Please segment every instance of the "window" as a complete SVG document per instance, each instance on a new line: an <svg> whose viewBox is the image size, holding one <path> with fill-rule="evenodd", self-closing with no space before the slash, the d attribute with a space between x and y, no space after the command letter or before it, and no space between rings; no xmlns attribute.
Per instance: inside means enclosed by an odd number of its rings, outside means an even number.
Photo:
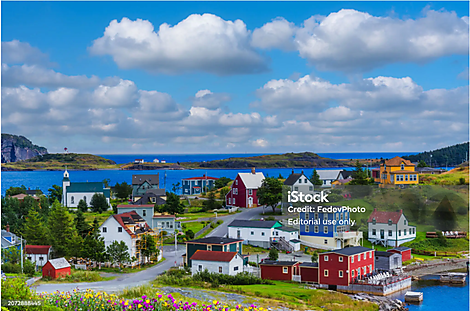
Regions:
<svg viewBox="0 0 470 311"><path fill-rule="evenodd" d="M404 225L408 224L407 223L406 218L404 221Z"/></svg>
<svg viewBox="0 0 470 311"><path fill-rule="evenodd" d="M234 269L234 271L238 271L239 267L237 266L235 266Z"/></svg>
<svg viewBox="0 0 470 311"><path fill-rule="evenodd" d="M219 273L222 273L222 266L219 266Z"/></svg>
<svg viewBox="0 0 470 311"><path fill-rule="evenodd" d="M279 236L279 231L276 231L276 236Z"/></svg>
<svg viewBox="0 0 470 311"><path fill-rule="evenodd" d="M235 180L235 185L238 185L238 179Z"/></svg>
<svg viewBox="0 0 470 311"><path fill-rule="evenodd" d="M341 256L338 257L339 262L343 262L343 257Z"/></svg>
<svg viewBox="0 0 470 311"><path fill-rule="evenodd" d="M354 263L354 256L352 256L351 259L351 263Z"/></svg>
<svg viewBox="0 0 470 311"><path fill-rule="evenodd" d="M265 236L265 232L262 232L261 235L264 236Z"/></svg>
<svg viewBox="0 0 470 311"><path fill-rule="evenodd" d="M328 232L328 226L324 226L324 234L327 234Z"/></svg>
<svg viewBox="0 0 470 311"><path fill-rule="evenodd" d="M372 273L372 265L369 265L369 273Z"/></svg>
<svg viewBox="0 0 470 311"><path fill-rule="evenodd" d="M319 219L319 214L317 213L314 214L314 219L317 220Z"/></svg>
<svg viewBox="0 0 470 311"><path fill-rule="evenodd" d="M283 273L286 274L288 273L288 267L283 267Z"/></svg>
<svg viewBox="0 0 470 311"><path fill-rule="evenodd" d="M361 260L360 255L356 256L358 257L358 262Z"/></svg>
<svg viewBox="0 0 470 311"><path fill-rule="evenodd" d="M314 226L314 233L319 233L319 226Z"/></svg>
<svg viewBox="0 0 470 311"><path fill-rule="evenodd" d="M339 219L339 214L337 212L336 217L337 222Z"/></svg>
<svg viewBox="0 0 470 311"><path fill-rule="evenodd" d="M404 229L404 235L407 235L407 229Z"/></svg>
<svg viewBox="0 0 470 311"><path fill-rule="evenodd" d="M326 185L327 183L327 181L325 180L323 180L323 185Z"/></svg>
<svg viewBox="0 0 470 311"><path fill-rule="evenodd" d="M235 198L232 198L232 204L235 205Z"/></svg>
<svg viewBox="0 0 470 311"><path fill-rule="evenodd" d="M71 196L71 204L74 204L74 196Z"/></svg>
<svg viewBox="0 0 470 311"><path fill-rule="evenodd" d="M202 265L198 265L198 271L202 271Z"/></svg>
<svg viewBox="0 0 470 311"><path fill-rule="evenodd" d="M300 185L302 183L302 179L300 179L298 181Z"/></svg>
<svg viewBox="0 0 470 311"><path fill-rule="evenodd" d="M388 225L391 226L392 225L392 221L390 218L388 221Z"/></svg>
<svg viewBox="0 0 470 311"><path fill-rule="evenodd" d="M328 220L328 214L324 213L326 214L322 214L325 216L323 218L326 220Z"/></svg>
<svg viewBox="0 0 470 311"><path fill-rule="evenodd" d="M355 271L353 270L351 270L351 277L354 277Z"/></svg>
<svg viewBox="0 0 470 311"><path fill-rule="evenodd" d="M404 164L401 164L401 170L404 170L405 167Z"/></svg>
<svg viewBox="0 0 470 311"><path fill-rule="evenodd" d="M238 193L238 188L234 188L233 191L236 196Z"/></svg>
<svg viewBox="0 0 470 311"><path fill-rule="evenodd" d="M39 257L39 260L42 261L43 259L43 257Z"/></svg>
<svg viewBox="0 0 470 311"><path fill-rule="evenodd" d="M368 254L364 253L363 255L365 261L367 257L365 256Z"/></svg>
<svg viewBox="0 0 470 311"><path fill-rule="evenodd" d="M252 195L253 194L252 189L249 189L249 195Z"/></svg>
<svg viewBox="0 0 470 311"><path fill-rule="evenodd" d="M340 216L340 220L343 220L343 213L341 213Z"/></svg>
<svg viewBox="0 0 470 311"><path fill-rule="evenodd" d="M326 238L324 241L324 244L328 244L328 240Z"/></svg>
<svg viewBox="0 0 470 311"><path fill-rule="evenodd" d="M309 186L309 191L313 191L313 186Z"/></svg>
<svg viewBox="0 0 470 311"><path fill-rule="evenodd" d="M231 198L228 198L228 204L231 204Z"/></svg>
<svg viewBox="0 0 470 311"><path fill-rule="evenodd" d="M369 252L369 258L372 258L372 252Z"/></svg>
<svg viewBox="0 0 470 311"><path fill-rule="evenodd" d="M362 275L361 274L360 270L361 271L360 267L359 269L358 267L357 272L358 276Z"/></svg>
<svg viewBox="0 0 470 311"><path fill-rule="evenodd" d="M392 236L392 230L388 230L388 236Z"/></svg>
<svg viewBox="0 0 470 311"><path fill-rule="evenodd" d="M207 245L207 249L208 251L212 251L212 245Z"/></svg>
<svg viewBox="0 0 470 311"><path fill-rule="evenodd" d="M405 181L408 181L408 175L405 175Z"/></svg>
<svg viewBox="0 0 470 311"><path fill-rule="evenodd" d="M376 229L372 229L372 235L376 235Z"/></svg>
<svg viewBox="0 0 470 311"><path fill-rule="evenodd" d="M295 191L298 191L298 187L296 185L294 188Z"/></svg>
<svg viewBox="0 0 470 311"><path fill-rule="evenodd" d="M328 261L328 255L325 255L324 257L324 261Z"/></svg>
<svg viewBox="0 0 470 311"><path fill-rule="evenodd" d="M324 271L324 276L327 277L328 277L328 271L326 268Z"/></svg>
<svg viewBox="0 0 470 311"><path fill-rule="evenodd" d="M339 277L342 278L343 276L343 271L341 270L339 270Z"/></svg>
<svg viewBox="0 0 470 311"><path fill-rule="evenodd" d="M307 183L307 178L304 178L304 183Z"/></svg>
<svg viewBox="0 0 470 311"><path fill-rule="evenodd" d="M143 210L143 217L147 216L146 215L146 210Z"/></svg>
<svg viewBox="0 0 470 311"><path fill-rule="evenodd" d="M29 257L26 258L31 261L32 259L33 258L29 256Z"/></svg>
<svg viewBox="0 0 470 311"><path fill-rule="evenodd" d="M309 214L307 211L305 214L305 220L308 220L309 218Z"/></svg>
<svg viewBox="0 0 470 311"><path fill-rule="evenodd" d="M118 232L122 232L122 227L118 227Z"/></svg>
<svg viewBox="0 0 470 311"><path fill-rule="evenodd" d="M309 232L309 225L305 225L305 232Z"/></svg>
<svg viewBox="0 0 470 311"><path fill-rule="evenodd" d="M251 235L254 235L254 231L251 231Z"/></svg>
<svg viewBox="0 0 470 311"><path fill-rule="evenodd" d="M372 220L373 225L377 224L376 223L376 219L374 217Z"/></svg>
<svg viewBox="0 0 470 311"><path fill-rule="evenodd" d="M103 227L102 230L103 233L106 233L107 231L107 227Z"/></svg>
<svg viewBox="0 0 470 311"><path fill-rule="evenodd" d="M401 230L399 230L399 236L401 236Z"/></svg>

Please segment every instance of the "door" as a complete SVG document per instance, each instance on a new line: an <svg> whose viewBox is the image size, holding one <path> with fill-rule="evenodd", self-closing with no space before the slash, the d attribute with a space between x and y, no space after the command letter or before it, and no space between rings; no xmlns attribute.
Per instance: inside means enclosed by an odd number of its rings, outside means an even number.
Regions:
<svg viewBox="0 0 470 311"><path fill-rule="evenodd" d="M248 202L249 206L247 207L252 207L253 205L253 198L251 197L249 197Z"/></svg>
<svg viewBox="0 0 470 311"><path fill-rule="evenodd" d="M237 238L240 239L241 235L240 230L237 230Z"/></svg>
<svg viewBox="0 0 470 311"><path fill-rule="evenodd" d="M384 230L380 230L381 240L384 240Z"/></svg>

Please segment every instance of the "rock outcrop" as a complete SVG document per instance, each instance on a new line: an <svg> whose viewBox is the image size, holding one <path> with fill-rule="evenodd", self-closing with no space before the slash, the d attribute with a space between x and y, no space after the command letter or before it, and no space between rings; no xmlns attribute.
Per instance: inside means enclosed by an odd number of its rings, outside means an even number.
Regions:
<svg viewBox="0 0 470 311"><path fill-rule="evenodd" d="M20 136L8 134L1 134L1 162L4 163L22 161L41 155L49 154L46 148L35 145L28 139L23 136Z"/></svg>

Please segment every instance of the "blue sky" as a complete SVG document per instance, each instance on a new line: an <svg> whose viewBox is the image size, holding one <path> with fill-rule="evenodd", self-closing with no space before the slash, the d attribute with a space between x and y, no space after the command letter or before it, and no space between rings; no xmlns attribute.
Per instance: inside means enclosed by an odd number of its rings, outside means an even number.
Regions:
<svg viewBox="0 0 470 311"><path fill-rule="evenodd" d="M137 153L278 152L305 151L323 152L392 151L420 151L468 141L468 2L137 2L2 2L2 132L24 135L53 152L62 150L66 144L70 151L101 153ZM156 34L165 22L168 31Z"/></svg>

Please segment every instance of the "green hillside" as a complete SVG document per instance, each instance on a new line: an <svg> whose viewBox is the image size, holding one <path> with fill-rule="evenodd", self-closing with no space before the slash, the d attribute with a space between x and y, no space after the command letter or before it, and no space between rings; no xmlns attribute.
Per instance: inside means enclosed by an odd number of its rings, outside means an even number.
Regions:
<svg viewBox="0 0 470 311"><path fill-rule="evenodd" d="M456 166L468 160L469 142L459 144L435 150L423 152L416 155L411 155L405 156L402 158L415 162L423 161L429 166L435 167Z"/></svg>

